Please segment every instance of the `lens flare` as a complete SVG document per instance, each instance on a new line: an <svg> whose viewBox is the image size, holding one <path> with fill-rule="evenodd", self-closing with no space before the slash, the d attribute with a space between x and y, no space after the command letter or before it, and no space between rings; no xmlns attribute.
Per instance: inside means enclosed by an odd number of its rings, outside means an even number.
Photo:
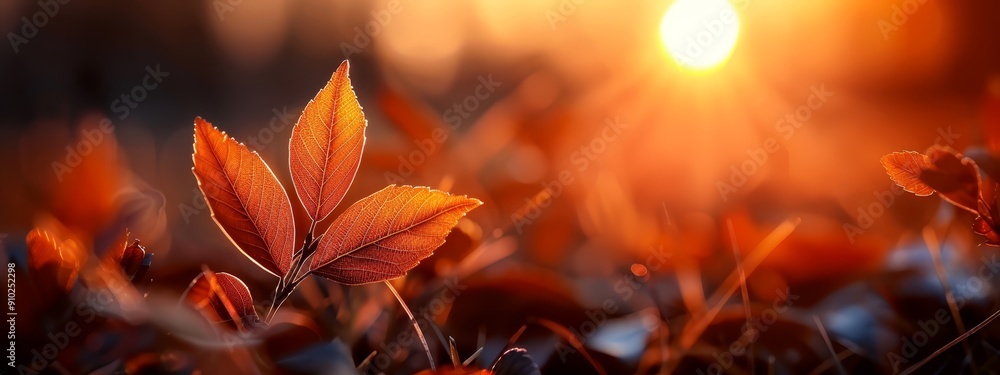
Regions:
<svg viewBox="0 0 1000 375"><path fill-rule="evenodd" d="M687 68L703 70L719 66L728 60L738 39L740 21L736 9L726 0L678 0L669 7L663 18L660 28L660 35L665 47L677 63Z"/></svg>

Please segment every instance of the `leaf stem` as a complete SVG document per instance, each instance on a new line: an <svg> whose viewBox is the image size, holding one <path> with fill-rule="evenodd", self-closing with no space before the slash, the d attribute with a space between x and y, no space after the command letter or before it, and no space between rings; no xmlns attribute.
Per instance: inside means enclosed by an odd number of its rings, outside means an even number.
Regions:
<svg viewBox="0 0 1000 375"><path fill-rule="evenodd" d="M278 307L284 302L284 298L281 298L281 301L279 301L279 297L284 291L284 280L280 279L276 287L272 301L264 320L265 323L269 323L273 316L276 312Z"/></svg>
<svg viewBox="0 0 1000 375"><path fill-rule="evenodd" d="M309 246L310 246L312 241L310 233L306 238L305 242L303 245L302 249L299 250L293 258L293 264L289 272L281 278L281 282L286 282L286 283L290 280L294 280L295 277L301 269L302 266L305 262L306 257L304 253Z"/></svg>
<svg viewBox="0 0 1000 375"><path fill-rule="evenodd" d="M307 273L301 277L296 278L297 274L301 271L302 267L307 260L310 259L311 253L306 253L314 249L318 241L314 236L314 232L317 222L313 220L307 233L302 246L298 251L294 253L292 261L292 266L288 273L280 277L275 290L274 298L268 311L265 318L265 322L269 323L283 302L290 296L292 292L308 275Z"/></svg>
<svg viewBox="0 0 1000 375"><path fill-rule="evenodd" d="M436 373L436 366L428 344L424 335L413 315L401 297L396 290L388 280L385 280L384 282L396 298L408 316L410 321L414 328L424 348L428 358L431 371Z"/></svg>
<svg viewBox="0 0 1000 375"><path fill-rule="evenodd" d="M290 283L279 282L278 288L276 288L275 297L264 321L269 324L271 318L276 314L277 310L305 278L305 276Z"/></svg>
<svg viewBox="0 0 1000 375"><path fill-rule="evenodd" d="M297 285L306 279L310 274L311 273L307 273L295 279L290 284Z"/></svg>

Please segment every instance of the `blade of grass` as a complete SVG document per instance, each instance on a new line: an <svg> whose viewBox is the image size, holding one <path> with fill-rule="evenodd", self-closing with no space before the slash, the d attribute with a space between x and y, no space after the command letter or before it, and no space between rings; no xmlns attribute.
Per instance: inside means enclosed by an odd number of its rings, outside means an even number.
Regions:
<svg viewBox="0 0 1000 375"><path fill-rule="evenodd" d="M425 352L429 361L430 368L432 372L436 372L435 362L425 337L416 320L408 307L396 290L388 280L384 281L384 282L396 298L407 315L417 334L425 350Z"/></svg>
<svg viewBox="0 0 1000 375"><path fill-rule="evenodd" d="M377 352L377 350L372 352L355 368L360 372L365 372L367 369L367 367L371 362L375 356Z"/></svg>
<svg viewBox="0 0 1000 375"><path fill-rule="evenodd" d="M428 321L429 324L434 331L440 342L446 352L450 352L450 349L448 345L449 341L445 339L443 333L437 325L432 321Z"/></svg>
<svg viewBox="0 0 1000 375"><path fill-rule="evenodd" d="M992 314L982 322L968 331L964 333L952 341L940 348L929 356L902 372L901 375L907 375L912 373L936 357L967 338L973 334L984 328L1000 316L1000 309Z"/></svg>
<svg viewBox="0 0 1000 375"><path fill-rule="evenodd" d="M469 366L482 352L484 349L484 347L479 347L473 354L462 363L462 366L465 367Z"/></svg>
<svg viewBox="0 0 1000 375"><path fill-rule="evenodd" d="M555 333L572 345L576 350L580 352L596 371L601 375L607 375L606 371L603 368L588 352L580 339L572 332L567 328L560 324L550 320L539 318L534 318L533 321Z"/></svg>
<svg viewBox="0 0 1000 375"><path fill-rule="evenodd" d="M508 341L500 351L500 354L493 360L488 368L493 368L499 360L502 355L513 346L513 345L519 338L527 328L527 324L523 324L515 333L515 334L510 337Z"/></svg>
<svg viewBox="0 0 1000 375"><path fill-rule="evenodd" d="M642 282L650 296L651 300L657 307L653 310L657 316L657 327L659 339L657 341L661 353L661 359L660 374L666 374L666 368L665 364L669 358L670 351L669 342L669 320L664 309L664 304L658 295L652 283Z"/></svg>
<svg viewBox="0 0 1000 375"><path fill-rule="evenodd" d="M819 317L813 314L813 318L819 330L824 341L832 356L839 373L842 375L846 375L847 373L843 367L833 346L830 338L828 334Z"/></svg>
<svg viewBox="0 0 1000 375"><path fill-rule="evenodd" d="M966 328L958 308L947 272L942 260L941 247L941 243L938 239L933 229L929 226L925 226L922 231L922 235L932 259L937 276L945 295L946 302L949 308L950 313L960 334L966 332ZM971 360L973 364L976 362L968 343L963 343L967 358Z"/></svg>
<svg viewBox="0 0 1000 375"><path fill-rule="evenodd" d="M704 314L688 323L681 332L680 348L685 351L691 348L695 342L721 310L724 305L739 287L739 276L735 269L710 299L712 307ZM786 220L765 237L749 255L743 261L746 275L751 275L763 261L801 222L801 218L791 218Z"/></svg>
<svg viewBox="0 0 1000 375"><path fill-rule="evenodd" d="M742 299L746 317L746 323L747 327L752 327L752 313L746 280L746 275L744 271L734 228L732 220L727 220L727 225L736 264L736 268L739 274ZM747 349L749 366L752 374L755 372L753 342L749 342Z"/></svg>
<svg viewBox="0 0 1000 375"><path fill-rule="evenodd" d="M830 367L834 366L834 362L838 363L851 356L856 353L850 349L845 349L838 353L835 359L827 359L822 363L810 372L808 375L817 375L822 374Z"/></svg>
<svg viewBox="0 0 1000 375"><path fill-rule="evenodd" d="M462 369L462 363L457 349L457 345L453 337L449 336L448 341L448 348L449 356L452 362L453 367L456 369Z"/></svg>
<svg viewBox="0 0 1000 375"><path fill-rule="evenodd" d="M704 287L700 269L696 261L685 252L681 252L675 261L676 263L675 273L681 294L681 299L688 311L692 314L699 314L706 311L706 305ZM669 247L672 252L678 248L678 240L680 233L678 226L672 219L667 209L665 202L662 202L663 208L667 222L667 230L670 240Z"/></svg>
<svg viewBox="0 0 1000 375"><path fill-rule="evenodd" d="M671 350L669 342L670 337L669 322L665 309L665 305L660 299L658 294L652 285L654 283L648 283L646 288L652 300L656 305L656 309L658 316L658 342L660 353L660 364L658 372L661 375L668 375L667 364L671 357L670 354ZM680 272L677 272L678 281L683 300L691 312L692 304L699 307L703 310L705 305L704 296L704 289L701 280L700 272L697 273L696 278L699 282L697 286L697 291L690 296L686 295L687 290L684 286ZM667 229L671 239L670 246L671 251L676 250L677 248L676 240L679 236L679 230L677 226L673 221L667 207L666 202L661 202L666 221ZM678 266L683 266L684 261L680 260ZM696 263L693 267L697 269Z"/></svg>

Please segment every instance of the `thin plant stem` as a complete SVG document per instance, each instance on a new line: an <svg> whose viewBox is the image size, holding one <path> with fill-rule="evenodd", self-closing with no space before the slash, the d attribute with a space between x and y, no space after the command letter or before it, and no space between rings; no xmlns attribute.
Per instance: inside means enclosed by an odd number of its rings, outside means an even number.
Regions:
<svg viewBox="0 0 1000 375"><path fill-rule="evenodd" d="M814 322L815 322L819 330L824 341L832 356L833 361L837 368L839 373L843 375L848 375L845 369L841 363L839 357L832 344L832 342L821 320L817 315L813 315Z"/></svg>
<svg viewBox="0 0 1000 375"><path fill-rule="evenodd" d="M280 307L286 299L290 296L292 292L308 275L307 273L301 277L296 278L305 262L311 259L311 254L305 254L309 249L313 249L317 241L313 232L316 226L316 221L312 221L309 231L306 236L302 246L294 255L292 261L293 264L288 273L281 276L275 289L274 297L265 318L265 323L269 323Z"/></svg>
<svg viewBox="0 0 1000 375"><path fill-rule="evenodd" d="M279 280L279 282L275 289L274 296L271 302L271 304L268 310L264 320L265 323L269 323L271 319L275 313L278 307L280 307L281 302L278 301L280 295L283 291L283 280Z"/></svg>
<svg viewBox="0 0 1000 375"><path fill-rule="evenodd" d="M278 309L304 279L306 277L302 277L290 283L284 284L286 283L279 282L279 287L276 289L275 298L264 322L269 323L271 318L275 315Z"/></svg>
<svg viewBox="0 0 1000 375"><path fill-rule="evenodd" d="M968 331L962 334L958 337L944 346L940 348L924 359L902 372L901 375L907 375L912 373L930 361L954 346L963 341L970 336L974 334L988 325L1000 316L1000 309L992 314L985 320Z"/></svg>
<svg viewBox="0 0 1000 375"><path fill-rule="evenodd" d="M746 323L747 327L752 327L752 308L750 302L745 271L743 267L735 231L732 220L727 220L727 224L737 269L739 275L742 298L744 308L746 317ZM754 359L753 341L748 344L748 350L750 353L748 357L749 366L752 373L756 370Z"/></svg>
<svg viewBox="0 0 1000 375"><path fill-rule="evenodd" d="M696 341L715 318L728 300L739 288L739 276L735 271L726 279L723 285L714 292L711 299L712 305L710 309L685 325L679 336L679 347L682 352L686 351L692 347ZM743 261L743 267L746 275L750 275L763 261L784 239L788 237L801 222L801 218L795 217L790 217L777 227L760 242ZM672 371L678 363L675 359L668 368Z"/></svg>
<svg viewBox="0 0 1000 375"><path fill-rule="evenodd" d="M301 249L294 254L292 268L288 274L284 275L283 279L287 282L294 279L305 263L311 256L313 254L307 252L315 248L317 241L315 234L315 228L317 223L314 219L311 223L310 228L306 235Z"/></svg>
<svg viewBox="0 0 1000 375"><path fill-rule="evenodd" d="M942 242L938 240L933 228L926 225L923 229L922 234L932 259L937 276L944 292L945 299L956 327L961 335L966 332L966 327L959 311L949 279L942 258ZM962 342L967 356L975 366L975 358L972 353L971 346L966 342ZM973 371L975 374L979 371ZM973 369L977 368L973 365Z"/></svg>
<svg viewBox="0 0 1000 375"><path fill-rule="evenodd" d="M415 330L426 352L429 362L431 371L436 373L436 366L428 344L424 335L413 315L404 301L388 280L384 281L384 282L396 298L407 315Z"/></svg>

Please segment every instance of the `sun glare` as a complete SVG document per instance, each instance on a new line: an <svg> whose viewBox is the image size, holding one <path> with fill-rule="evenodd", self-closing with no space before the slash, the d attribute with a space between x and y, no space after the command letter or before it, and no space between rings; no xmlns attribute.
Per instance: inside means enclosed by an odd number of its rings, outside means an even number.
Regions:
<svg viewBox="0 0 1000 375"><path fill-rule="evenodd" d="M738 14L730 2L726 0L676 0L665 13L660 28L660 36L670 55L682 66L693 69L702 70L720 66L729 58L737 42L740 26Z"/></svg>

